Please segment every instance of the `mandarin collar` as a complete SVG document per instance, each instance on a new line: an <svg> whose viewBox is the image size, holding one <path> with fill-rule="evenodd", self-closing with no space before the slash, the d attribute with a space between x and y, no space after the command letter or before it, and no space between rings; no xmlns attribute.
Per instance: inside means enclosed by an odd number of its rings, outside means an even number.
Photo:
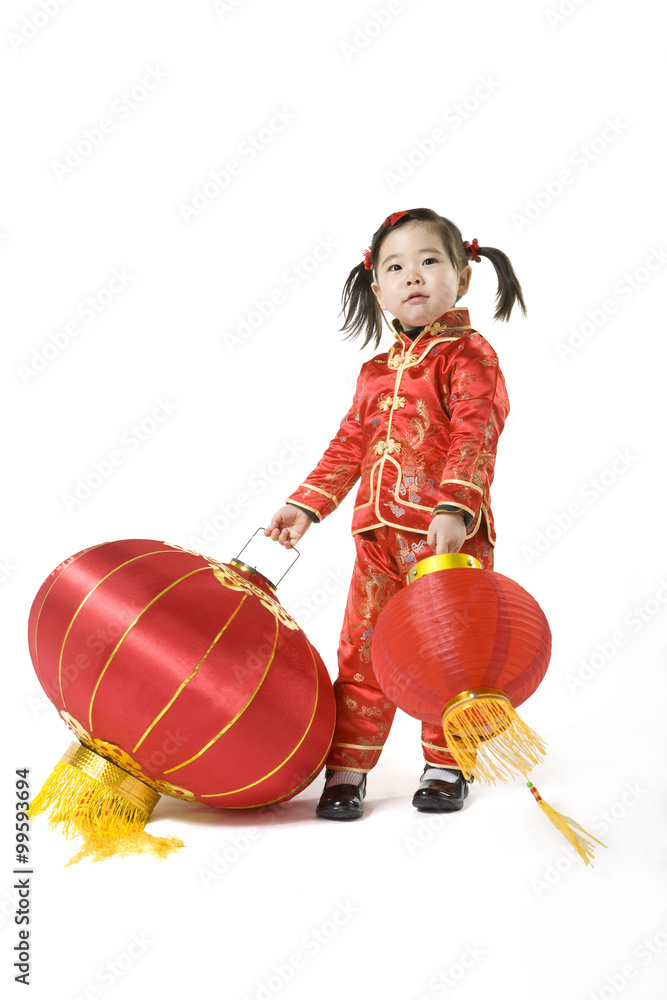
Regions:
<svg viewBox="0 0 667 1000"><path fill-rule="evenodd" d="M433 336L448 335L452 332L464 328L469 328L469 313L467 307L448 310L431 323L424 326L421 332ZM392 322L396 339L400 341L405 338L412 343L411 339L403 329L399 320L395 317Z"/></svg>

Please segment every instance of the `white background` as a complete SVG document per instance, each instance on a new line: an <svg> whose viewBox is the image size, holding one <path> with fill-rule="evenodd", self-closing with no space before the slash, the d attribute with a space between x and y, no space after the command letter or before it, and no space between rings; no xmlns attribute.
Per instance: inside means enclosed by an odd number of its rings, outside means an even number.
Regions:
<svg viewBox="0 0 667 1000"><path fill-rule="evenodd" d="M508 252L524 290L529 315L493 324L494 276L488 260L475 265L465 306L500 356L513 406L499 448L493 497L498 533L495 567L535 594L555 634L551 670L521 714L548 742L549 754L533 776L543 796L603 840L593 869L571 859L565 842L536 807L522 782L492 789L476 785L461 814L428 819L409 805L421 771L418 723L401 714L369 786L365 818L353 824L326 823L313 817L321 779L267 822L161 799L149 829L181 836L187 848L165 864L143 856L63 869L74 847L39 819L32 830L32 995L39 998L179 996L461 998L664 1000L666 971L664 666L667 565L664 537L664 321L666 222L663 198L664 55L653 3L591 0L511 3L375 2L108 2L9 0L2 4L2 180L1 239L5 504L1 545L5 652L4 804L0 900L3 979L14 976L13 770L29 766L36 791L71 738L31 671L25 635L30 604L44 577L63 559L88 545L126 536L164 539L229 560L313 467L349 405L360 362L375 353L341 341L340 296L344 281L386 214L428 206L457 222L464 237ZM352 560L351 495L336 516L310 531L278 596L299 619L335 677L335 652ZM182 208L234 158L242 167L224 188L211 185L197 214ZM115 451L122 456L110 475L73 504L69 497ZM231 347L240 323L279 291L283 300ZM251 160L242 151L279 113L286 122ZM102 141L68 163L87 130ZM132 431L167 401L150 433ZM128 283L106 304L114 269ZM82 304L91 295L100 310L89 323Z"/></svg>

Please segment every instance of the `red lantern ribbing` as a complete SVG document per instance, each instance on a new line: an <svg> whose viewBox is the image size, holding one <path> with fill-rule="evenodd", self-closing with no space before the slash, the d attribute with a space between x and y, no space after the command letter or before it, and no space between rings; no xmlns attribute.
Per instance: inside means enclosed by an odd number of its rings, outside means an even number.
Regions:
<svg viewBox="0 0 667 1000"><path fill-rule="evenodd" d="M493 571L483 570L475 558L460 554L443 554L420 561L408 577L409 585L391 599L381 613L374 632L371 650L373 667L381 687L389 699L414 718L442 725L452 754L463 771L493 783L496 778L507 780L530 771L546 752L543 743L514 710L534 692L544 677L550 659L551 635L546 617L533 597L511 579Z"/></svg>
<svg viewBox="0 0 667 1000"><path fill-rule="evenodd" d="M62 563L40 587L29 617L29 644L34 667L44 690L79 741L67 753L31 806L31 815L50 810L52 823L64 822L67 834L83 833L87 852L95 856L132 851L131 840L138 837L139 850L153 850L142 828L161 793L219 808L247 809L287 800L307 786L322 768L333 736L335 705L330 678L316 649L276 598L272 585L260 574L236 560L229 565L157 540L122 540L88 548ZM174 843L159 845L152 853L166 853Z"/></svg>

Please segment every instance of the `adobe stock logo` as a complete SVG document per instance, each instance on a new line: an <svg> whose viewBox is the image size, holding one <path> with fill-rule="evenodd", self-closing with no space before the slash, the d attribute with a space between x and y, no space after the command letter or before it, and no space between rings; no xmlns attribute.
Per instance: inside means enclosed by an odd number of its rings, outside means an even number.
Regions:
<svg viewBox="0 0 667 1000"><path fill-rule="evenodd" d="M578 7L582 6L588 0L562 0L556 8L552 8L545 12L546 20L552 28L557 27L564 22L576 11Z"/></svg>
<svg viewBox="0 0 667 1000"><path fill-rule="evenodd" d="M607 117L599 135L595 135L585 143L580 144L569 156L567 161L570 166L564 167L553 177L543 181L540 190L525 202L523 213L513 212L510 217L516 232L519 233L538 219L577 179L609 149L626 130L629 126L617 117Z"/></svg>
<svg viewBox="0 0 667 1000"><path fill-rule="evenodd" d="M48 334L48 339L38 346L31 347L31 357L18 366L17 370L25 386L69 348L73 340L83 332L84 327L89 325L105 312L117 298L134 281L135 275L131 274L126 267L113 269L110 276L105 283L92 294L81 299L77 304L74 311L76 317L80 317L84 324L77 319L73 319Z"/></svg>
<svg viewBox="0 0 667 1000"><path fill-rule="evenodd" d="M617 448L613 459L608 466L596 475L590 477L579 489L578 494L587 505L577 500L572 500L565 509L551 515L551 521L534 535L531 545L521 545L521 551L528 566L543 555L573 526L574 522L584 516L588 508L598 502L639 459L628 450Z"/></svg>
<svg viewBox="0 0 667 1000"><path fill-rule="evenodd" d="M252 848L253 844L259 839L260 833L256 827L248 827L240 832L233 834L226 842L224 846L211 857L207 867L198 867L198 873L200 882L204 888L208 890L216 882Z"/></svg>
<svg viewBox="0 0 667 1000"><path fill-rule="evenodd" d="M421 994L416 1000L431 1000L431 996L446 997L467 974L486 954L486 950L478 944L472 945L468 944L458 956L458 960L452 963L445 969L440 970L437 974L429 979L428 986L429 994Z"/></svg>
<svg viewBox="0 0 667 1000"><path fill-rule="evenodd" d="M12 574L16 571L17 567L11 562L9 557L2 557L0 560L0 585L10 578Z"/></svg>
<svg viewBox="0 0 667 1000"><path fill-rule="evenodd" d="M77 477L70 491L61 493L61 499L68 514L70 514L93 496L94 492L113 476L118 468L125 464L129 456L135 454L178 409L179 405L168 399L157 398L150 412L141 419L123 431L116 447L104 457L97 459L88 471Z"/></svg>
<svg viewBox="0 0 667 1000"><path fill-rule="evenodd" d="M340 42L339 47L346 63L351 63L353 58L362 53L392 22L397 14L403 13L405 8L402 0L388 0L385 7L373 10L371 16L368 21L355 27L351 40ZM407 0L408 4L414 0Z"/></svg>
<svg viewBox="0 0 667 1000"><path fill-rule="evenodd" d="M274 964L269 974L263 979L257 979L252 996L247 992L241 1000L270 1000L276 994L280 993L283 989L298 973L306 968L311 958L318 955L360 911L354 903L348 900L338 902L334 911L319 926L311 927L300 940L297 948L282 962Z"/></svg>
<svg viewBox="0 0 667 1000"><path fill-rule="evenodd" d="M274 313L277 307L281 306L287 302L290 294L300 289L301 285L319 270L321 264L329 260L340 245L330 236L324 237L320 236L308 254L284 270L281 275L281 284L264 293L262 298L255 298L250 309L236 319L233 329L224 330L221 338L230 353L234 353L236 349L252 337Z"/></svg>
<svg viewBox="0 0 667 1000"><path fill-rule="evenodd" d="M67 1000L99 1000L102 996L100 985L105 991L113 986L130 971L137 961L144 957L150 948L155 942L147 936L146 932L134 933L124 949L116 954L102 965L98 967L94 975L94 982L79 991L76 995L68 994ZM100 986L94 984L99 982Z"/></svg>
<svg viewBox="0 0 667 1000"><path fill-rule="evenodd" d="M213 0L213 8L217 13L219 18L221 18L227 13L231 13L243 4L246 0Z"/></svg>
<svg viewBox="0 0 667 1000"><path fill-rule="evenodd" d="M568 336L556 342L554 346L557 354L561 361L566 362L574 355L604 327L609 317L619 312L623 305L627 302L650 281L653 275L667 263L667 251L662 246L651 247L644 259L630 271L626 270L621 278L613 283L613 295L607 297L593 307L586 310L586 317L576 325L571 325L568 330Z"/></svg>
<svg viewBox="0 0 667 1000"><path fill-rule="evenodd" d="M126 120L168 78L168 74L159 68L148 66L140 81L134 84L131 89L122 91L111 103L108 114L98 120L94 125L84 128L78 139L67 145L62 159L52 161L51 167L56 178L61 181L80 166L100 147L105 143L109 135L115 132L118 124Z"/></svg>
<svg viewBox="0 0 667 1000"><path fill-rule="evenodd" d="M614 1000L623 991L630 981L639 978L644 967L652 963L656 957L663 957L667 946L667 927L662 927L649 937L645 937L632 951L632 961L627 961L615 971L606 975L604 985L595 992L590 992L586 1000Z"/></svg>
<svg viewBox="0 0 667 1000"><path fill-rule="evenodd" d="M60 13L62 7L68 4L70 0L40 0L39 9L34 11L31 15L23 16L19 29L8 33L7 38L14 52L18 52L31 41Z"/></svg>
<svg viewBox="0 0 667 1000"><path fill-rule="evenodd" d="M667 605L667 579L662 577L652 595L635 605L627 612L622 621L623 627L614 630L612 634L596 642L594 651L588 653L586 657L579 657L577 661L577 669L566 674L564 679L570 693L574 695L579 693L591 680L598 676L623 647L627 646L629 641L658 615L663 614Z"/></svg>
<svg viewBox="0 0 667 1000"><path fill-rule="evenodd" d="M246 480L245 487L211 513L201 525L197 533L188 536L186 545L198 552L206 551L210 544L218 540L230 525L234 521L247 509L253 505L254 496L260 496L275 482L281 478L287 468L298 457L306 453L306 449L294 439L290 441L283 441L281 450L267 463L257 468Z"/></svg>
<svg viewBox="0 0 667 1000"><path fill-rule="evenodd" d="M394 190L412 176L430 157L439 152L442 145L449 141L452 135L475 115L485 102L499 90L501 83L490 75L479 76L475 86L462 98L443 112L441 118L442 125L435 126L428 135L416 139L411 149L401 154L393 170L384 170L383 175L390 191Z"/></svg>
<svg viewBox="0 0 667 1000"><path fill-rule="evenodd" d="M237 146L236 157L229 159L217 168L208 172L208 178L193 190L189 201L179 202L178 210L182 220L187 224L202 214L232 183L234 178L239 176L248 164L252 162L274 142L277 136L284 132L288 125L296 120L296 115L285 108L273 107L271 118L254 133L250 134Z"/></svg>

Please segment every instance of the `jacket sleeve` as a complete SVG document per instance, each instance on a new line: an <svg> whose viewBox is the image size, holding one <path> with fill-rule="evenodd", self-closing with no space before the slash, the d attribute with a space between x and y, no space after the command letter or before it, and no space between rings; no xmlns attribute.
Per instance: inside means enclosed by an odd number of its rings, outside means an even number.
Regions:
<svg viewBox="0 0 667 1000"><path fill-rule="evenodd" d="M362 432L359 414L361 376L360 375L352 405L343 419L337 433L330 443L317 465L306 478L304 482L287 498L286 502L300 507L310 514L313 520L321 521L336 509L360 477L361 459L361 440Z"/></svg>
<svg viewBox="0 0 667 1000"><path fill-rule="evenodd" d="M467 524L477 523L482 504L489 506L498 439L509 411L509 404L503 375L494 352L476 351L472 357L462 357L451 375L449 400L450 420L450 444L440 484L440 496L438 504L455 504L473 516L465 519Z"/></svg>

